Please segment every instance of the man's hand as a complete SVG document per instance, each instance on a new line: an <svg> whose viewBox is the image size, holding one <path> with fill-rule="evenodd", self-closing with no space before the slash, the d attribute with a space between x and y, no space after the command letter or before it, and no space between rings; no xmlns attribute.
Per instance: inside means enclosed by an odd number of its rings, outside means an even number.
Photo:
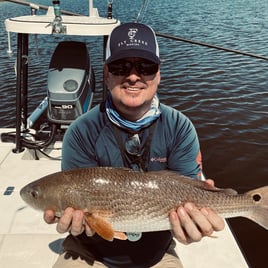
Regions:
<svg viewBox="0 0 268 268"><path fill-rule="evenodd" d="M83 211L79 210L76 210L72 208L67 208L64 212L60 218L55 216L55 213L51 210L49 210L45 211L44 215L44 219L46 223L50 224L57 223L56 230L60 233L70 232L72 235L77 236L84 232L85 231L88 236L90 236L94 235L94 233L91 229L84 221L84 215Z"/></svg>
<svg viewBox="0 0 268 268"><path fill-rule="evenodd" d="M177 210L171 211L169 216L171 224L174 237L180 242L184 244L188 244L192 242L196 242L201 240L205 236L211 236L214 231L220 231L224 229L224 220L219 216L212 210L210 208L206 207L199 209L192 203L186 203L185 205L178 208ZM211 179L206 181L209 187L214 188L214 183Z"/></svg>

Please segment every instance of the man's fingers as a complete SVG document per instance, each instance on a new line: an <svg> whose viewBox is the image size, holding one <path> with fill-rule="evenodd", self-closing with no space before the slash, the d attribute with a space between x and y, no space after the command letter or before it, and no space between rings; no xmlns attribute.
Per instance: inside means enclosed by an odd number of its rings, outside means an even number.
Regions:
<svg viewBox="0 0 268 268"><path fill-rule="evenodd" d="M90 237L94 235L95 233L86 223L85 225L85 229L86 235Z"/></svg>
<svg viewBox="0 0 268 268"><path fill-rule="evenodd" d="M193 229L189 229L191 226L188 228L193 234L192 238L195 239L200 239L195 241L200 241L203 236L211 236L214 230L212 225L205 214L206 211L204 209L204 214L193 204L191 203L187 203L185 206L185 208L189 216L192 221L192 225L194 225L195 226L191 228Z"/></svg>
<svg viewBox="0 0 268 268"><path fill-rule="evenodd" d="M207 207L205 208L203 208L200 210L201 212L206 218L210 223L215 231L222 231L224 229L225 225L225 224L224 220L220 217L211 209Z"/></svg>
<svg viewBox="0 0 268 268"><path fill-rule="evenodd" d="M93 236L94 232L88 225L84 223L84 215L83 211L79 210L76 210L70 207L65 210L60 218L56 217L54 211L50 210L45 211L44 215L44 219L48 224L57 223L57 224L56 228L57 232L62 233L69 232L74 236L80 235L81 233L85 231L88 236Z"/></svg>
<svg viewBox="0 0 268 268"><path fill-rule="evenodd" d="M197 212L198 213L195 209L194 205L189 203L183 207L181 207L176 211L178 211L178 215L182 226L188 238L188 243L195 241L196 242L201 240L203 235L199 228L199 226L196 222L192 217L196 217ZM188 212L191 211L191 213Z"/></svg>
<svg viewBox="0 0 268 268"><path fill-rule="evenodd" d="M52 224L58 222L59 219L56 216L55 218L55 214L54 211L50 210L46 210L44 213L43 217L45 222L49 224Z"/></svg>
<svg viewBox="0 0 268 268"><path fill-rule="evenodd" d="M74 209L72 208L67 208L64 212L59 221L57 225L56 230L60 233L64 233L68 231L69 231L70 227L71 227L73 215Z"/></svg>
<svg viewBox="0 0 268 268"><path fill-rule="evenodd" d="M174 237L180 242L184 244L188 244L189 243L188 238L186 234L184 228L183 230L182 224L180 219L182 219L185 217L187 217L186 212L185 213L184 208L181 207L176 211L174 210L170 212L170 221ZM180 215L180 218L177 216Z"/></svg>
<svg viewBox="0 0 268 268"><path fill-rule="evenodd" d="M183 206L179 207L176 211L174 210L170 212L170 221L172 230L174 235L176 239L182 243L186 244L199 241L205 236L211 236L214 231L219 231L223 230L224 226L224 220L219 216L211 209L206 207L200 209L196 207L193 203L187 203Z"/></svg>
<svg viewBox="0 0 268 268"><path fill-rule="evenodd" d="M205 182L209 187L210 185L211 189L215 188L215 184L214 180L210 179L206 179L208 180L205 180Z"/></svg>

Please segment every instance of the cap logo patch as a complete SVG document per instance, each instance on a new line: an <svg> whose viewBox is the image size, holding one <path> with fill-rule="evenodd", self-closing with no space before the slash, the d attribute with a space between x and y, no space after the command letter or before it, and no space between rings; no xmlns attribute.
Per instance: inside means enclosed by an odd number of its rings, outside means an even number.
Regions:
<svg viewBox="0 0 268 268"><path fill-rule="evenodd" d="M130 41L133 42L134 37L135 39L136 34L138 31L138 29L136 28L130 28L128 34Z"/></svg>
<svg viewBox="0 0 268 268"><path fill-rule="evenodd" d="M143 40L137 39L135 38L138 31L138 29L136 28L129 28L128 34L129 40L129 42L125 41L127 40L121 41L118 43L118 47L127 46L127 47L130 46L137 46L141 45L148 46L148 42Z"/></svg>

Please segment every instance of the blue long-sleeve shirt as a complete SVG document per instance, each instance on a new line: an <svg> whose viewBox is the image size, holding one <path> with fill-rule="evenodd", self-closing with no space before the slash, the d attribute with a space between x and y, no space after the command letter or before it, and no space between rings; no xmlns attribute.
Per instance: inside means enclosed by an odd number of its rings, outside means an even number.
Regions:
<svg viewBox="0 0 268 268"><path fill-rule="evenodd" d="M148 171L168 169L176 171L181 174L195 178L197 178L201 172L200 153L199 141L194 127L190 120L182 113L164 104L160 104L161 116L157 120L151 143L147 165ZM105 112L100 105L98 105L91 110L74 121L68 129L65 135L63 144L62 167L63 170L80 167L109 166L120 167L124 166L122 155L114 133L114 129ZM139 132L142 148L145 144L149 133L149 127ZM120 134L123 142L128 138L128 133L122 130Z"/></svg>

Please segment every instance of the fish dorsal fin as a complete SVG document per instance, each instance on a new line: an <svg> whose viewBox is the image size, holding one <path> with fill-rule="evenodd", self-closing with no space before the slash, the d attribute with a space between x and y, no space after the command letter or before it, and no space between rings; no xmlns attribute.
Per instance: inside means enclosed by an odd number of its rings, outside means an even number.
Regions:
<svg viewBox="0 0 268 268"><path fill-rule="evenodd" d="M231 188L226 188L224 189L218 189L220 190L227 194L228 195L236 195L239 193L237 191Z"/></svg>
<svg viewBox="0 0 268 268"><path fill-rule="evenodd" d="M209 184L207 184L203 181L186 176L178 174L177 172L169 170L161 170L157 171L153 171L147 172L151 175L159 176L168 178L172 178L172 179L180 181L182 183L189 183L194 186L204 189Z"/></svg>
<svg viewBox="0 0 268 268"><path fill-rule="evenodd" d="M178 180L182 183L186 183L190 184L195 187L209 191L216 192L220 192L224 193L228 195L235 195L238 193L234 189L228 188L225 189L214 187L204 181L203 181L179 174L174 171L166 170L161 170L159 171L154 171L148 172L152 175L165 177L170 178L174 178L172 179Z"/></svg>

